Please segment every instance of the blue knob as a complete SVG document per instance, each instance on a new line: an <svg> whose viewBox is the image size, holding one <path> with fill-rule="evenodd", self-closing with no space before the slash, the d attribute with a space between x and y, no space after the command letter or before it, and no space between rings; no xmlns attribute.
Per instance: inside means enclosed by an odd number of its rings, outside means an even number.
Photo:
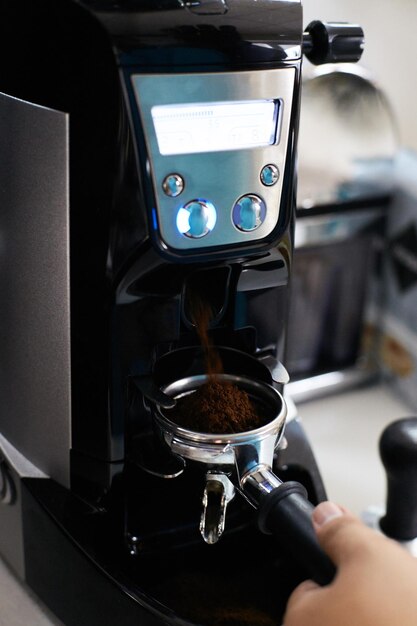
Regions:
<svg viewBox="0 0 417 626"><path fill-rule="evenodd" d="M197 199L189 202L179 209L176 222L179 232L190 238L201 238L208 234L214 227L217 216L215 207L209 201Z"/></svg>
<svg viewBox="0 0 417 626"><path fill-rule="evenodd" d="M279 179L279 171L276 165L270 164L263 167L260 174L261 182L266 186L272 186L276 184Z"/></svg>
<svg viewBox="0 0 417 626"><path fill-rule="evenodd" d="M178 174L173 173L166 176L163 182L162 186L165 194L171 197L175 197L181 194L184 188L184 181L182 177Z"/></svg>
<svg viewBox="0 0 417 626"><path fill-rule="evenodd" d="M232 219L235 226L240 230L246 232L252 231L258 228L263 222L265 218L266 212L265 204L261 198L253 194L249 194L239 199L234 206L232 212Z"/></svg>

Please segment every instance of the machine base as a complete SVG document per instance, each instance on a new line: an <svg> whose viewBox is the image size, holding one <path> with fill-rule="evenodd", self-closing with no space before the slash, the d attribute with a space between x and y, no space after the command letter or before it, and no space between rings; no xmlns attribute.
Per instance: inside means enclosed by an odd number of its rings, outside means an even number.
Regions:
<svg viewBox="0 0 417 626"><path fill-rule="evenodd" d="M19 481L19 498L10 508L20 507L25 581L48 607L68 626L160 626L165 623L180 626L202 625L211 626L272 626L280 623L288 597L294 587L305 577L284 549L272 537L261 535L250 515L246 527L224 535L217 545L207 546L201 540L189 545L133 557L129 553L125 540L123 513L94 509L69 491L50 479L24 478ZM314 502L323 498L324 492L311 452L300 424L294 419L287 427L288 448L279 454L286 456L277 460L286 479L310 477L306 485ZM311 467L300 466L307 460ZM292 463L292 457L297 458L297 464Z"/></svg>

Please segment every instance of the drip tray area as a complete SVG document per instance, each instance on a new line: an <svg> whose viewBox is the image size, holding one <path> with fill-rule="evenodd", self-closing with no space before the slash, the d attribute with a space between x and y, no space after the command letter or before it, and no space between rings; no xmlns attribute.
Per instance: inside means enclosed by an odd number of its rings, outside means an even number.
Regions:
<svg viewBox="0 0 417 626"><path fill-rule="evenodd" d="M248 528L229 537L224 537L214 546L201 545L150 559L139 557L131 572L132 578L138 582L142 591L173 611L177 617L189 623L204 626L277 626L281 621L289 594L303 578L292 568L290 559L279 553L272 538L264 536L255 528Z"/></svg>

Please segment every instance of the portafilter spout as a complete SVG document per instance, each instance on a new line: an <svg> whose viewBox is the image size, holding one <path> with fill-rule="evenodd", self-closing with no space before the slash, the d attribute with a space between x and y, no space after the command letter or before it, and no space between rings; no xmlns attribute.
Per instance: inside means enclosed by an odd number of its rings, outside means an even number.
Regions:
<svg viewBox="0 0 417 626"><path fill-rule="evenodd" d="M219 374L215 379L233 384L245 392L262 407L262 412L265 416L265 423L254 430L229 434L215 434L192 431L179 426L171 419L170 411L156 405L154 413L155 420L165 441L172 451L183 458L204 464L206 469L206 487L203 500L204 506L200 530L207 543L215 543L223 530L227 503L233 497L235 488L258 510L258 526L263 533L275 535L278 540L291 554L310 577L320 584L328 584L335 576L335 567L319 545L312 525L311 516L314 506L308 501L306 491L302 485L296 482L282 482L272 471L273 455L283 436L287 411L285 401L279 392L267 383L252 380L242 376ZM192 393L209 379L206 375L199 375L186 378L173 382L162 389L163 393L178 400L185 395ZM210 498L219 504L210 505Z"/></svg>

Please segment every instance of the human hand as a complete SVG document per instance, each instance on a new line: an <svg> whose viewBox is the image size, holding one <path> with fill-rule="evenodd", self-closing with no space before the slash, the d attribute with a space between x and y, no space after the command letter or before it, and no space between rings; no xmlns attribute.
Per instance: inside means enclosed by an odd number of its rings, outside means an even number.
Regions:
<svg viewBox="0 0 417 626"><path fill-rule="evenodd" d="M319 543L337 566L337 575L330 585L321 587L312 581L306 581L297 587L290 597L284 619L284 626L417 626L417 561L398 544L366 526L345 509L330 502L324 502L317 506L313 513L313 522Z"/></svg>

